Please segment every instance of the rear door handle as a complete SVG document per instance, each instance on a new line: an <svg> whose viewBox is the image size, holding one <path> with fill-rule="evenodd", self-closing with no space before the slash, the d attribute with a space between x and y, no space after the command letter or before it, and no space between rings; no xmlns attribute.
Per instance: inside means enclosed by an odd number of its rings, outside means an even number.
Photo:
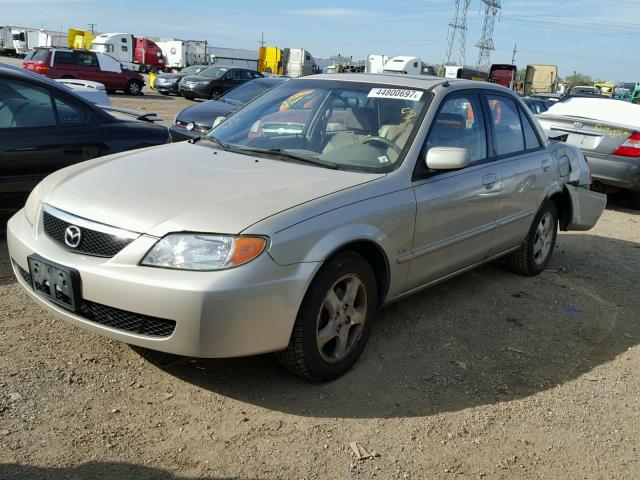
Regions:
<svg viewBox="0 0 640 480"><path fill-rule="evenodd" d="M552 165L552 161L550 159L546 159L541 162L541 168L546 172L550 169Z"/></svg>

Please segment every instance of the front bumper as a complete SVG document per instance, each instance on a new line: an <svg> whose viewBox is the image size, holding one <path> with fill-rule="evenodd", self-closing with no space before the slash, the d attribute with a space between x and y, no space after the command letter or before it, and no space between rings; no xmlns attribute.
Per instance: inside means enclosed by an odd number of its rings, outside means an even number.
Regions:
<svg viewBox="0 0 640 480"><path fill-rule="evenodd" d="M153 89L159 92L178 94L178 82L176 82L172 84L164 84L158 85L157 82L154 85Z"/></svg>
<svg viewBox="0 0 640 480"><path fill-rule="evenodd" d="M202 85L204 86L197 85L193 87L185 87L182 83L179 87L179 94L187 98L209 98L210 94L208 85Z"/></svg>
<svg viewBox="0 0 640 480"><path fill-rule="evenodd" d="M609 155L599 155L591 153L585 153L589 162L593 178L603 184L640 193L640 158Z"/></svg>
<svg viewBox="0 0 640 480"><path fill-rule="evenodd" d="M44 234L41 214L35 226L29 224L22 209L6 224L9 253L18 281L34 300L56 316L87 330L134 345L175 354L198 357L230 357L250 355L283 349L287 346L299 306L309 283L318 265L314 263L279 266L265 253L245 266L218 272L192 272L140 266L139 262L157 239L142 235L112 258L100 258L71 252L61 248ZM82 299L91 303L151 317L175 321L176 327L168 337L157 337L131 333L121 329L105 326L54 304L36 294L17 267L29 271L27 257L35 253L50 261L76 269L80 273Z"/></svg>

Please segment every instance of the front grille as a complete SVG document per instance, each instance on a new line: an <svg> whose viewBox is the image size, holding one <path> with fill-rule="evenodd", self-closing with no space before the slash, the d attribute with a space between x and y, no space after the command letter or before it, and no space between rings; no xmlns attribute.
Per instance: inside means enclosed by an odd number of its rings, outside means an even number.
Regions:
<svg viewBox="0 0 640 480"><path fill-rule="evenodd" d="M137 334L156 337L166 337L171 335L175 329L176 323L175 321L152 317L115 308L82 299L79 310L76 314L87 320L109 327ZM25 282L31 285L31 277L30 273L21 267L14 261L13 263Z"/></svg>
<svg viewBox="0 0 640 480"><path fill-rule="evenodd" d="M64 248L71 251L99 257L112 257L133 241L131 238L124 238L114 235L87 228L81 228L81 239L79 245L74 248L69 247L65 242L65 232L68 227L73 224L44 211L43 216L44 230L47 236Z"/></svg>
<svg viewBox="0 0 640 480"><path fill-rule="evenodd" d="M175 329L176 323L175 321L158 318L130 312L107 306L101 304L83 300L80 307L79 315L86 319L102 325L138 334L157 337L165 337L171 335Z"/></svg>

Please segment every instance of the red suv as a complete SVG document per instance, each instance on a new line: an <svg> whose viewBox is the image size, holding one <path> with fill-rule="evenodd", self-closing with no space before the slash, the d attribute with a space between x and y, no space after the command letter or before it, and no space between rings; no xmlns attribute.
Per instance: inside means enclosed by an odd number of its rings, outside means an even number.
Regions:
<svg viewBox="0 0 640 480"><path fill-rule="evenodd" d="M66 78L73 78L94 81L104 84L106 90L110 93L119 90L132 95L140 95L145 84L144 77L137 73L129 70L123 69L121 64L111 56L101 53L84 50L53 48L36 48L29 53L23 62L23 68L46 76L53 79Z"/></svg>

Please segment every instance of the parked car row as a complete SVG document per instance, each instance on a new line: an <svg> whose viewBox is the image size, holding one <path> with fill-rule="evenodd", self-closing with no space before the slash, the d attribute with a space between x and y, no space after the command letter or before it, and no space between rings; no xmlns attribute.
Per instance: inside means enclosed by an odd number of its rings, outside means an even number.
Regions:
<svg viewBox="0 0 640 480"><path fill-rule="evenodd" d="M254 79L263 78L262 74L254 70L231 66L215 65L213 66L192 66L178 73L161 74L156 77L153 88L165 95L172 93L178 94L190 100L198 98L207 99L216 99L228 91Z"/></svg>
<svg viewBox="0 0 640 480"><path fill-rule="evenodd" d="M9 256L18 281L32 299L58 317L86 329L131 344L182 355L205 357L229 357L275 352L284 367L308 381L327 381L346 373L364 350L379 307L502 256L514 272L530 276L541 273L553 253L558 230L587 230L597 222L607 197L590 189L589 167L579 148L549 139L525 104L515 93L495 84L427 77L336 74L283 81L256 96L236 89L236 100L255 98L199 139L128 152L70 166L42 180L7 226ZM22 147L36 145L40 138L59 137L63 126L82 128L82 146L70 149L88 157L141 146L134 126L144 124L143 138L168 142L166 128L135 122L120 122L62 87L12 71L0 70L0 131L2 148L20 136ZM48 155L49 160L66 158L69 141ZM102 145L110 131L117 131L106 151ZM18 155L40 155L14 148Z"/></svg>

